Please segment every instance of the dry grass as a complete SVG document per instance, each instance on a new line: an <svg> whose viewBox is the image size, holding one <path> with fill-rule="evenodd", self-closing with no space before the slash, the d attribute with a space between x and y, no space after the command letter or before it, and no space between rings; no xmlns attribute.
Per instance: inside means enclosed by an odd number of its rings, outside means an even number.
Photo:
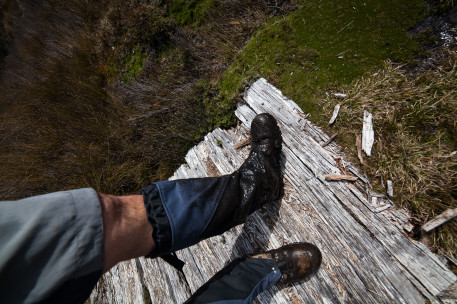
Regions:
<svg viewBox="0 0 457 304"><path fill-rule="evenodd" d="M92 187L101 192L117 194L134 193L146 184L168 178L177 166L181 164L186 153L212 126L221 124L218 119L212 119L217 111L204 101L213 81L218 80L256 28L272 15L286 12L282 7L293 9L286 0L280 8L272 8L270 1L198 1L198 3L219 3L217 7L210 5L199 13L200 21L185 25L179 25L166 8L173 3L181 3L176 13L190 13L196 1L154 1L120 0L91 2L75 0L62 1L54 0L23 0L18 14L15 0L0 0L1 14L0 39L2 52L0 61L0 199L14 199L48 192L81 187ZM2 69L3 49L8 43L8 54ZM232 108L222 108L224 115L233 117Z"/></svg>
<svg viewBox="0 0 457 304"><path fill-rule="evenodd" d="M362 128L363 111L367 110L373 113L373 122L375 130L375 141L372 157L365 157L366 162L361 169L374 181L377 188L382 189L388 179L393 181L395 194L394 198L395 202L412 210L418 223L423 223L449 208L457 208L457 112L457 54L453 51L443 51L441 64L438 68L418 74L410 74L401 67L387 62L384 69L371 76L363 78L345 89L348 97L343 103L337 122L333 128L338 131L343 145L349 147L350 154L356 163L357 155L355 147L355 134L360 133ZM434 246L444 248L452 254L457 253L457 222L454 220L437 229L434 235ZM333 105L341 101L332 99Z"/></svg>

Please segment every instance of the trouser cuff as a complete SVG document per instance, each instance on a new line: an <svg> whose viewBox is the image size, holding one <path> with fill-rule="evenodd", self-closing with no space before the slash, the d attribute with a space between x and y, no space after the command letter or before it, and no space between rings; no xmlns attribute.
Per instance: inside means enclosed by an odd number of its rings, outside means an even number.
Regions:
<svg viewBox="0 0 457 304"><path fill-rule="evenodd" d="M172 239L170 223L161 200L156 184L151 184L141 189L140 192L143 196L145 206L148 220L153 228L152 238L153 238L155 245L155 249L146 257L153 258L164 255L169 253L171 246L171 241Z"/></svg>

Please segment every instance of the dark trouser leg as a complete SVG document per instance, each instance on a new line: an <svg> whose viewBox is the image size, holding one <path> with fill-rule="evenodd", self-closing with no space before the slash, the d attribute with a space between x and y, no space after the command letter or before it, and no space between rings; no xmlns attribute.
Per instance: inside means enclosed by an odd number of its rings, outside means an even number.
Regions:
<svg viewBox="0 0 457 304"><path fill-rule="evenodd" d="M249 258L241 258L232 262L227 266L216 274L206 283L196 291L196 292L186 303L198 304L205 303L223 303L244 304L251 303L259 294L273 285L280 279L281 273L275 261L271 259Z"/></svg>

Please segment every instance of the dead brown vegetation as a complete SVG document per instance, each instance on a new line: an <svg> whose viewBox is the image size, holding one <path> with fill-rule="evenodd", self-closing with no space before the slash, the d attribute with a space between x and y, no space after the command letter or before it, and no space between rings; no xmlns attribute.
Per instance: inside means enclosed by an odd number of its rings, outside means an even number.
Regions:
<svg viewBox="0 0 457 304"><path fill-rule="evenodd" d="M339 138L349 150L356 163L357 153L354 134L359 134L362 127L363 110L372 112L376 138L372 157L365 157L362 169L375 183L377 188L383 192L388 179L394 182L394 201L412 210L417 223L421 224L446 210L457 206L457 115L457 56L454 51L442 51L441 62L438 68L428 70L420 74L410 74L401 67L388 62L384 69L371 76L363 78L345 89L348 97L343 103L335 128L341 136ZM451 253L457 252L457 223L453 221L438 229L434 235L434 246L443 247ZM332 104L341 102L335 99Z"/></svg>
<svg viewBox="0 0 457 304"><path fill-rule="evenodd" d="M213 1L218 4L201 12L203 19L195 24L178 24L168 8L173 1L101 1L97 2L49 0L45 1L21 0L17 22L8 22L8 38L8 53L0 78L0 199L14 199L47 192L82 187L92 187L99 191L118 194L135 192L144 185L160 179L166 179L183 160L185 154L209 129L219 124L212 118L214 109L203 101L208 92L218 91L210 82L219 78L256 28L272 15L289 12L293 7L288 0L276 5L274 1ZM184 5L181 10L192 8Z"/></svg>

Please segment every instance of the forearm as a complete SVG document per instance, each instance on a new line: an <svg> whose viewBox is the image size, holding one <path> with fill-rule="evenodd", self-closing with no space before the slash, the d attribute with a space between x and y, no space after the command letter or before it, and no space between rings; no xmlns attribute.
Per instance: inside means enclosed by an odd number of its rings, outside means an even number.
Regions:
<svg viewBox="0 0 457 304"><path fill-rule="evenodd" d="M152 235L153 228L148 221L142 195L115 196L98 193L102 210L104 235L104 265L103 272L107 271L121 261L142 256L148 255L155 247Z"/></svg>

